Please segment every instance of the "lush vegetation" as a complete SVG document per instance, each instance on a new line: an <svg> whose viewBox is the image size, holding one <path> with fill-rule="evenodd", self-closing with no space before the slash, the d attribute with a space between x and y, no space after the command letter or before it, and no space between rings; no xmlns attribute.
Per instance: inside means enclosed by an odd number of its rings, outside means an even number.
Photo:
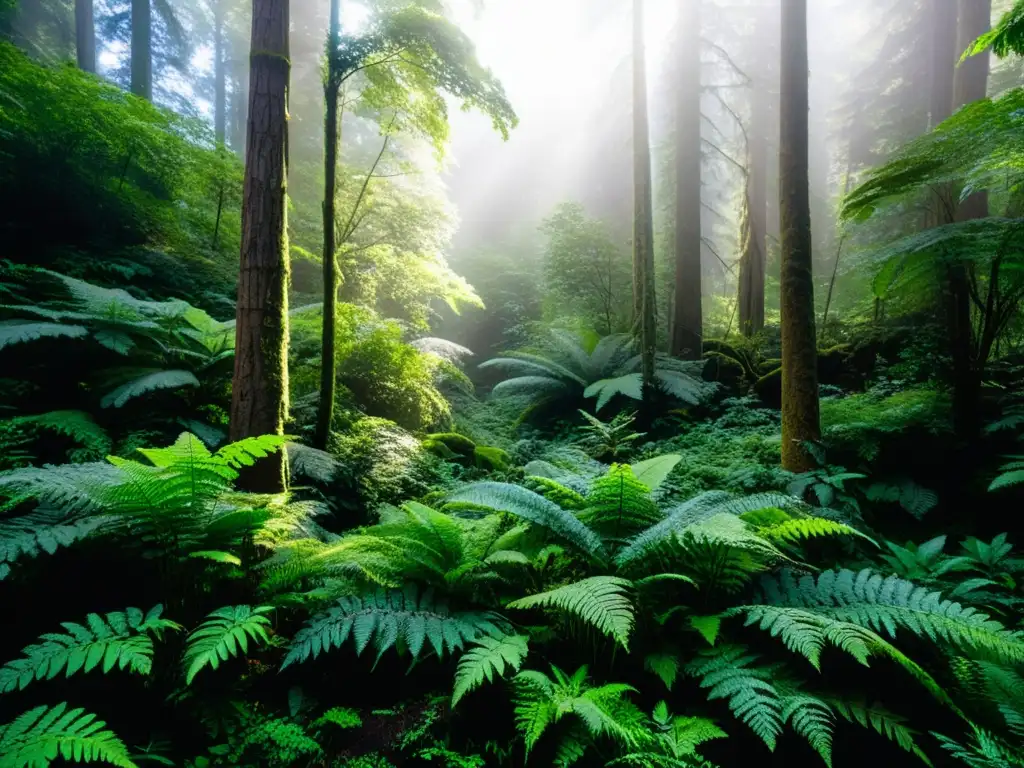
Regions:
<svg viewBox="0 0 1024 768"><path fill-rule="evenodd" d="M869 162L844 156L848 181L821 207L786 194L808 175L783 151L781 219L832 223L838 249L823 278L809 230L772 243L764 171L768 143L797 146L800 77L783 77L781 135L767 136L758 120L768 88L753 73L755 46L740 35L720 45L708 16L687 17L716 49L713 68L747 79L703 87L700 76L666 80L683 111L701 112L700 89L711 91L735 124L710 111L715 160L656 120L647 145L646 96L625 107L644 112L635 210L562 202L530 223L535 233L466 255L439 166L454 129L449 100L479 112L504 140L519 122L499 80L480 61L447 3L376 0L348 27L349 3L0 1L0 768L72 764L387 768L396 766L632 765L635 768L724 768L754 764L1024 766L1024 525L1020 87L999 67L983 76L980 94L967 74L991 50L1014 57L1024 42L1024 4L953 16L947 76L923 64L934 109L919 131L895 119L870 71L857 92L864 124L841 135L873 142ZM782 0L784 72L806 74L806 3ZM890 32L914 58L904 21L937 30L945 23L914 3L898 3ZM879 82L897 88L910 66L876 54ZM778 4L752 3L739 9L763 33ZM686 190L680 153L697 151L696 189ZM674 278L703 264L704 289ZM740 180L723 181L721 158L744 169ZM698 226L690 213L736 207ZM735 112L718 88L746 92ZM628 52L643 52L641 20ZM210 71L187 66L212 55Z"/></svg>

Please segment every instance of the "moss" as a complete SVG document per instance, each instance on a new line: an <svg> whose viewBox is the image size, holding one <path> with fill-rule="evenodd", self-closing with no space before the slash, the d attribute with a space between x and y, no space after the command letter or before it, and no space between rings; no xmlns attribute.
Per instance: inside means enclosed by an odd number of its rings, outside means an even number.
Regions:
<svg viewBox="0 0 1024 768"><path fill-rule="evenodd" d="M702 373L702 378L706 381L713 381L728 384L737 383L745 378L746 373L742 364L732 357L724 353L716 351L705 352L706 363Z"/></svg>
<svg viewBox="0 0 1024 768"><path fill-rule="evenodd" d="M758 379L754 386L754 390L765 404L776 408L780 407L782 398L782 369L781 366Z"/></svg>
<svg viewBox="0 0 1024 768"><path fill-rule="evenodd" d="M504 471L510 468L511 464L511 458L504 450L495 447L477 446L474 452L474 460L477 467L493 471Z"/></svg>
<svg viewBox="0 0 1024 768"><path fill-rule="evenodd" d="M763 376L771 373L781 367L782 361L778 358L772 358L762 361L758 366L758 372L760 376Z"/></svg>
<svg viewBox="0 0 1024 768"><path fill-rule="evenodd" d="M427 435L424 445L426 448L427 443L441 444L453 453L459 456L468 457L472 457L477 447L474 441L469 438L457 433L449 432L437 433Z"/></svg>
<svg viewBox="0 0 1024 768"><path fill-rule="evenodd" d="M751 511L743 514L739 517L752 526L760 528L778 525L792 519L792 516L787 513L783 510L775 507L769 507L764 509Z"/></svg>
<svg viewBox="0 0 1024 768"><path fill-rule="evenodd" d="M841 384L846 377L852 364L853 356L850 346L846 344L840 344L829 348L818 351L818 375L819 383L835 385Z"/></svg>

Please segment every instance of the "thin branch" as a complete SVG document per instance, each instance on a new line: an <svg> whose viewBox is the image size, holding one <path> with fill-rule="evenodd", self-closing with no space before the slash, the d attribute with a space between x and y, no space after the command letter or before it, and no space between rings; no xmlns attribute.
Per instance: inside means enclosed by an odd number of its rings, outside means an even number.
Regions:
<svg viewBox="0 0 1024 768"><path fill-rule="evenodd" d="M721 257L708 238L701 237L701 242L719 261L729 272L735 276L735 272L734 267L730 265Z"/></svg>
<svg viewBox="0 0 1024 768"><path fill-rule="evenodd" d="M389 141L391 137L389 133L397 118L397 114L392 119L385 132L384 140L380 151L364 181L358 196L350 214L349 219L343 231L342 242L346 242L351 236L354 231L353 222L367 191L370 182L378 165L386 151Z"/></svg>

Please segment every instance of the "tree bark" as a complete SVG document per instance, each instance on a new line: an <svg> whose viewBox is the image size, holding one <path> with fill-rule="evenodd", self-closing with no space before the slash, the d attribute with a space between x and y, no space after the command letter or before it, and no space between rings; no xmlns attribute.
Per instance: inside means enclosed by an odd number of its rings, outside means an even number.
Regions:
<svg viewBox="0 0 1024 768"><path fill-rule="evenodd" d="M94 13L93 0L75 0L75 19L77 64L81 70L92 73L96 73L96 43Z"/></svg>
<svg viewBox="0 0 1024 768"><path fill-rule="evenodd" d="M248 140L243 196L241 257L236 316L236 341L230 429L231 440L266 434L282 434L287 410L287 347L288 339L287 290L289 274L287 247L286 181L288 120L287 103L290 74L289 29L289 0L253 0ZM278 452L243 475L242 483L248 490L272 493L286 489L286 460L283 452Z"/></svg>
<svg viewBox="0 0 1024 768"><path fill-rule="evenodd" d="M643 25L643 0L634 0L633 9L633 143L634 207L633 264L634 319L639 331L642 379L646 398L653 385L656 344L656 308L654 290L654 265L652 191L646 85L646 70Z"/></svg>
<svg viewBox="0 0 1024 768"><path fill-rule="evenodd" d="M225 40L224 19L224 5L227 0L214 0L214 32L215 36L214 69L215 87L214 110L215 140L218 147L222 147L226 140L226 123L227 119L226 86Z"/></svg>
<svg viewBox="0 0 1024 768"><path fill-rule="evenodd" d="M971 311L969 267L965 263L956 262L950 265L946 300L953 362L953 414L955 431L960 437L968 440L975 437L980 426L980 405L981 385L986 359L976 352ZM953 85L953 105L959 107L987 97L990 55L986 53L968 58L956 68ZM955 54L959 55L975 39L989 30L991 22L991 0L960 0L960 16ZM986 191L978 191L959 203L955 216L961 221L988 217L989 212L988 197ZM997 286L989 285L989 292L997 291ZM949 33L945 32L943 39L947 39Z"/></svg>
<svg viewBox="0 0 1024 768"><path fill-rule="evenodd" d="M780 177L781 287L780 296L782 351L782 463L785 470L800 472L813 468L815 462L802 443L820 440L820 432L809 194L808 159L808 71L807 0L782 0L782 43L780 109Z"/></svg>
<svg viewBox="0 0 1024 768"><path fill-rule="evenodd" d="M741 334L748 337L758 333L764 328L765 300L765 276L767 253L767 206L768 144L767 127L770 121L769 84L764 77L754 76L751 83L751 122L747 132L748 150L748 171L746 183L746 213L739 270L739 294L738 309ZM761 9L754 35L761 40L773 26L767 22L768 9Z"/></svg>
<svg viewBox="0 0 1024 768"><path fill-rule="evenodd" d="M335 227L336 186L339 138L339 123L338 104L341 74L338 70L337 56L340 46L340 0L331 0L327 72L325 84L325 186L323 204L323 235L324 241L322 258L324 291L322 338L320 399L313 446L326 451L333 419L336 382L336 309L338 289L338 275L336 255Z"/></svg>
<svg viewBox="0 0 1024 768"><path fill-rule="evenodd" d="M152 16L150 0L132 0L131 7L131 93L152 102L153 87L152 76Z"/></svg>
<svg viewBox="0 0 1024 768"><path fill-rule="evenodd" d="M675 178L676 188L674 320L672 328L670 352L681 359L696 360L702 356L702 330L701 207L701 121L700 0L679 0L680 12L677 49L681 64L677 94Z"/></svg>

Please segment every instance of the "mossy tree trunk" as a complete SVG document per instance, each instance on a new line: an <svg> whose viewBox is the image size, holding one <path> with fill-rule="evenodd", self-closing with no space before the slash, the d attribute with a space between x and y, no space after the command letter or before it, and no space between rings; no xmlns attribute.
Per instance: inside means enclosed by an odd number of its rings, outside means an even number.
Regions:
<svg viewBox="0 0 1024 768"><path fill-rule="evenodd" d="M640 346L642 379L646 398L653 385L656 344L656 309L654 289L654 260L652 195L646 85L646 73L643 22L643 0L634 0L633 7L633 150L634 200L633 265L634 322Z"/></svg>
<svg viewBox="0 0 1024 768"><path fill-rule="evenodd" d="M289 0L253 0L248 140L243 194L241 259L236 316L236 341L230 429L231 440L264 434L282 434L287 408L287 316L288 258L286 202L288 113L287 102L290 73L289 42ZM249 490L274 493L286 488L286 460L282 451L261 462L243 477L243 485Z"/></svg>
<svg viewBox="0 0 1024 768"><path fill-rule="evenodd" d="M808 71L807 0L782 0L782 40L780 114L780 163L779 167L781 252L780 293L782 352L782 462L784 469L799 472L813 468L814 462L803 443L820 440L820 431L812 258L808 163Z"/></svg>
<svg viewBox="0 0 1024 768"><path fill-rule="evenodd" d="M338 60L340 44L340 0L331 0L330 23L328 47L328 66L325 83L325 184L323 204L323 235L324 241L322 258L324 291L322 337L320 399L313 447L326 450L333 420L336 383L336 309L338 289L338 275L336 253L336 188L339 136L339 114L338 104L341 76Z"/></svg>
<svg viewBox="0 0 1024 768"><path fill-rule="evenodd" d="M701 123L700 0L680 0L680 16L678 28L677 54L680 58L680 72L676 96L676 124L675 171L676 193L674 321L672 327L670 351L674 356L695 361L701 357L703 324L702 307L701 228Z"/></svg>
<svg viewBox="0 0 1024 768"><path fill-rule="evenodd" d="M147 100L152 101L153 91L152 62L152 13L150 0L132 0L131 7L131 92Z"/></svg>
<svg viewBox="0 0 1024 768"><path fill-rule="evenodd" d="M96 42L93 0L75 0L76 55L78 67L84 71L92 73L96 73Z"/></svg>

